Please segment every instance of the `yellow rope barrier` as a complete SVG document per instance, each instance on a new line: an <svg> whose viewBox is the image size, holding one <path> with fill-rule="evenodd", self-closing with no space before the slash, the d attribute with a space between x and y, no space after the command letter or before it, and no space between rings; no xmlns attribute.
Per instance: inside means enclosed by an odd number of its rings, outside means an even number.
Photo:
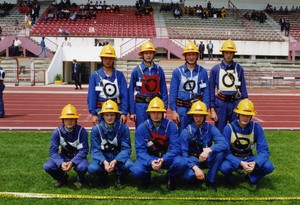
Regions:
<svg viewBox="0 0 300 205"><path fill-rule="evenodd" d="M73 195L57 194L35 193L31 193L9 192L0 192L0 198L48 198L71 199L89 199L106 200L110 199L123 200L163 200L186 201L250 201L248 200L257 201L281 201L300 200L300 197L235 197L237 198L231 197L156 197L122 196L104 196L82 195Z"/></svg>

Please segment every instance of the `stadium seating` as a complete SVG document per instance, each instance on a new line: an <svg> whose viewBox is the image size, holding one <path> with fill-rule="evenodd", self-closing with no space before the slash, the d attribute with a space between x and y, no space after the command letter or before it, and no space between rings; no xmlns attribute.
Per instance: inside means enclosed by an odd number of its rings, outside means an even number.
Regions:
<svg viewBox="0 0 300 205"><path fill-rule="evenodd" d="M112 12L103 12L97 11L96 16L90 19L83 18L79 18L74 21L69 20L71 19L54 19L42 20L42 17L31 30L30 34L34 36L44 34L50 36L57 36L59 28L69 32L69 35L74 36L104 36L117 37L121 36L126 37L152 37L156 36L156 34L153 15L142 16L142 18L135 16L135 11L129 8L121 8L121 12L120 14Z"/></svg>

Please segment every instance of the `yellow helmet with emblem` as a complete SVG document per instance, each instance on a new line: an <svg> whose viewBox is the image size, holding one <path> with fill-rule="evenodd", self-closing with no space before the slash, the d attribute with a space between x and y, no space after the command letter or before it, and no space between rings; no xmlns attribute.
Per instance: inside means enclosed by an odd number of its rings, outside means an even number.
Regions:
<svg viewBox="0 0 300 205"><path fill-rule="evenodd" d="M108 113L116 113L120 114L122 113L118 110L118 106L116 102L112 100L108 100L106 101L102 104L102 108L100 112L97 114Z"/></svg>
<svg viewBox="0 0 300 205"><path fill-rule="evenodd" d="M104 46L101 51L99 55L99 57L107 57L116 58L116 53L114 48L109 44L105 46Z"/></svg>
<svg viewBox="0 0 300 205"><path fill-rule="evenodd" d="M140 56L142 56L143 52L148 51L153 51L155 56L157 53L157 52L154 46L150 41L147 41L145 42L141 45L140 50L138 54Z"/></svg>
<svg viewBox="0 0 300 205"><path fill-rule="evenodd" d="M227 40L223 43L221 48L220 51L220 52L227 51L236 53L237 52L235 43L230 39Z"/></svg>
<svg viewBox="0 0 300 205"><path fill-rule="evenodd" d="M149 103L148 108L146 111L147 112L167 112L167 110L165 109L163 101L158 97L153 98Z"/></svg>
<svg viewBox="0 0 300 205"><path fill-rule="evenodd" d="M208 115L210 114L207 112L207 108L205 104L204 102L203 104L203 102L199 100L195 102L192 105L190 110L187 114L191 115L193 114Z"/></svg>
<svg viewBox="0 0 300 205"><path fill-rule="evenodd" d="M186 44L185 48L184 46L184 50L182 54L184 57L186 53L195 53L199 54L198 47L192 42L188 42L190 43Z"/></svg>
<svg viewBox="0 0 300 205"><path fill-rule="evenodd" d="M79 118L77 110L72 104L69 104L67 105L63 108L61 112L61 117L60 115L59 119L77 119Z"/></svg>
<svg viewBox="0 0 300 205"><path fill-rule="evenodd" d="M245 115L249 115L253 116L257 114L257 113L254 108L254 104L247 98L242 100L241 100L237 106L236 109L233 110L235 113Z"/></svg>

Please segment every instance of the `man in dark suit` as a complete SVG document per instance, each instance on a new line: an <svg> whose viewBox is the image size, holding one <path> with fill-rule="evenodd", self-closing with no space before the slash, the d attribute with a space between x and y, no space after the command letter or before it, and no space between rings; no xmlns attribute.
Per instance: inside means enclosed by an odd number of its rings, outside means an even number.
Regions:
<svg viewBox="0 0 300 205"><path fill-rule="evenodd" d="M199 59L202 60L203 60L204 56L205 46L201 40L198 50L199 50Z"/></svg>
<svg viewBox="0 0 300 205"><path fill-rule="evenodd" d="M73 62L72 75L73 79L75 82L75 86L76 86L75 90L78 90L78 86L81 90L82 89L80 79L81 68L79 64L78 65L77 60L74 59Z"/></svg>

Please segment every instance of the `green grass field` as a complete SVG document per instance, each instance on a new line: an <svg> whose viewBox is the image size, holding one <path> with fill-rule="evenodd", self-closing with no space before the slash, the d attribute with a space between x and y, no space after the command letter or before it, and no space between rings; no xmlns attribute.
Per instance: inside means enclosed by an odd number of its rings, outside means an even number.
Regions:
<svg viewBox="0 0 300 205"><path fill-rule="evenodd" d="M139 188L137 181L129 177L126 185L119 187L114 184L114 176L110 176L111 182L108 187L99 187L96 179L87 174L88 185L79 190L74 184L76 175L74 171L71 172L68 185L61 188L55 188L53 179L43 171L43 164L49 158L48 152L51 133L47 132L0 132L0 204L23 204L27 205L44 204L87 204L91 205L96 204L174 204L243 204L247 205L258 204L300 204L300 170L299 145L300 141L299 132L274 132L268 131L266 134L271 152L270 160L274 163L275 168L274 172L262 179L258 190L253 190L244 179L244 175L236 175L242 182L233 189L228 188L225 183L224 178L221 174L218 177L218 193L213 193L205 188L205 184L190 185L182 181L178 185L176 190L171 192L167 192L164 180L164 175L158 173L154 173L153 182L148 190L144 190ZM11 193L28 193L43 194L38 198L32 198L36 195L24 198Z"/></svg>

